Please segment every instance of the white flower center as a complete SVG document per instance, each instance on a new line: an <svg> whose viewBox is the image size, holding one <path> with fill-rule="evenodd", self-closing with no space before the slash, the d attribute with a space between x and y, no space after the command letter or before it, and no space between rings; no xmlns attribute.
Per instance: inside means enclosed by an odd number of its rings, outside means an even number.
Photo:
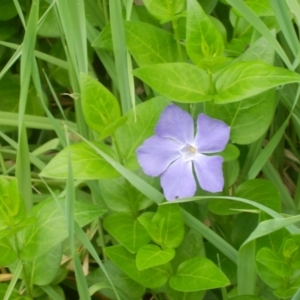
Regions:
<svg viewBox="0 0 300 300"><path fill-rule="evenodd" d="M197 149L193 146L188 144L184 146L180 151L180 153L181 153L184 160L186 161L193 160L195 157L197 153Z"/></svg>

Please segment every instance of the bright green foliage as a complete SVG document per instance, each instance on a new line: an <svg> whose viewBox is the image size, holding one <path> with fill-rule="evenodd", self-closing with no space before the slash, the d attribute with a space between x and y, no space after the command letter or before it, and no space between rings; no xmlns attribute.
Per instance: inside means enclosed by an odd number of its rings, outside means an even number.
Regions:
<svg viewBox="0 0 300 300"><path fill-rule="evenodd" d="M170 282L170 286L174 289L179 291L188 292L211 289L214 288L227 286L229 283L229 281L221 270L205 257L195 257L185 261L181 264L179 266L174 276L171 277Z"/></svg>
<svg viewBox="0 0 300 300"><path fill-rule="evenodd" d="M68 170L68 156L70 150L72 161L73 175L75 179L94 179L113 178L119 176L117 172L114 168L110 165L92 148L88 144L84 143L72 144L69 148L63 149L59 154L55 156L47 166L42 170L41 176L45 177L66 179ZM95 146L111 156L113 155L112 149L108 146L102 143L93 143Z"/></svg>
<svg viewBox="0 0 300 300"><path fill-rule="evenodd" d="M124 273L114 264L110 261L106 261L104 264L105 270L109 275L115 286L130 299L134 300L138 300L142 297L145 292L145 288L133 280ZM117 299L115 295L112 290L107 278L100 267L92 272L87 276L87 280L90 286L96 288L102 292L107 298L112 299Z"/></svg>
<svg viewBox="0 0 300 300"><path fill-rule="evenodd" d="M13 290L9 299L10 300L30 300L30 298L25 296L20 296L20 295L16 289L13 289ZM4 299L4 296L8 288L8 284L2 283L0 285L0 295L1 299Z"/></svg>
<svg viewBox="0 0 300 300"><path fill-rule="evenodd" d="M100 134L101 138L111 135L114 131L126 121L126 118L121 118L120 112L120 108L116 98L99 82L95 79L83 73L81 75L81 87L82 93L81 95L83 112L86 120L90 128L94 130Z"/></svg>
<svg viewBox="0 0 300 300"><path fill-rule="evenodd" d="M12 240L7 238L1 238L0 241L0 249L1 253L0 262L0 266L3 266L11 264L16 261L17 257L17 254L12 245Z"/></svg>
<svg viewBox="0 0 300 300"><path fill-rule="evenodd" d="M261 93L271 88L284 84L296 82L300 82L300 75L288 70L267 65L258 61L252 62L243 62L231 65L223 71L217 76L215 84L217 93L214 98L215 102L221 104L239 101L244 99Z"/></svg>
<svg viewBox="0 0 300 300"><path fill-rule="evenodd" d="M121 244L131 253L136 253L139 249L145 245L150 241L150 237L145 229L131 214L127 213L114 213L105 218L103 225L106 231L107 231Z"/></svg>
<svg viewBox="0 0 300 300"><path fill-rule="evenodd" d="M174 61L180 61L180 54L178 50L177 44L172 35L166 31L158 28L152 25L146 23L136 22L126 22L125 26L126 34L126 39L129 50L132 55L137 63L140 67L150 65L162 63L170 63Z"/></svg>
<svg viewBox="0 0 300 300"><path fill-rule="evenodd" d="M273 293L278 297L283 298L288 298L293 296L300 287L300 279L299 275L300 263L300 253L299 249L300 243L299 235L292 235L283 240L280 249L273 249L266 247L259 249L256 256L257 266L259 275L264 282L269 286L274 289Z"/></svg>
<svg viewBox="0 0 300 300"><path fill-rule="evenodd" d="M48 200L45 200L31 210L30 216L36 218L36 223L22 232L21 240L22 240L23 247L21 251L21 257L26 260L32 260L52 249L68 237L68 233L65 216L58 205L52 198ZM90 203L75 201L75 219L80 226L84 226L105 213L106 210L99 206ZM61 202L61 204L63 208L65 203Z"/></svg>
<svg viewBox="0 0 300 300"><path fill-rule="evenodd" d="M142 210L148 207L153 204L153 201L130 184L129 184L127 180L122 177L119 177L111 179L99 180L99 185L103 199L110 210L114 211L123 212L128 212L130 213ZM139 171L137 174L139 176L154 186L158 186L156 187L159 188L158 182L154 178L148 177Z"/></svg>
<svg viewBox="0 0 300 300"><path fill-rule="evenodd" d="M172 63L168 64L160 64L143 67L134 71L133 74L144 81L147 84L162 95L175 101L189 103L193 103L211 100L214 98L209 91L209 76L205 71L190 64L182 63Z"/></svg>
<svg viewBox="0 0 300 300"><path fill-rule="evenodd" d="M223 39L220 33L214 25L209 16L204 12L202 8L196 0L187 0L187 22L186 31L187 29L186 44L187 52L190 58L196 65L200 66L205 65L212 66L219 61L215 59L223 55L224 47Z"/></svg>
<svg viewBox="0 0 300 300"><path fill-rule="evenodd" d="M261 179L255 179L246 181L240 185L236 190L234 196L246 199L251 199L251 200L264 205L276 211L280 211L280 197L279 193L277 189L273 184L268 181ZM248 204L227 200L213 200L209 202L209 207L212 212L223 215L227 215L239 213L241 211L251 210L256 209Z"/></svg>
<svg viewBox="0 0 300 300"><path fill-rule="evenodd" d="M59 243L49 251L39 256L33 260L27 261L24 263L24 267L26 270L26 275L30 283L37 285L42 286L50 284L56 277L59 270L62 257L62 245L63 244Z"/></svg>
<svg viewBox="0 0 300 300"><path fill-rule="evenodd" d="M171 205L159 206L157 212L154 214L150 213L146 213L140 216L138 219L146 229L151 237L153 241L162 247L162 249L169 248L177 248L181 243L184 237L184 226L183 219L181 213L180 206L176 205Z"/></svg>
<svg viewBox="0 0 300 300"><path fill-rule="evenodd" d="M162 265L168 262L173 259L175 254L175 250L172 248L168 248L162 249L158 246L153 244L149 244L140 248L138 252L137 251L136 262L137 268L138 270L142 270L150 268L156 266Z"/></svg>
<svg viewBox="0 0 300 300"><path fill-rule="evenodd" d="M167 270L165 266L158 266L146 269L141 271L137 269L135 261L135 256L126 250L126 248L120 245L116 246L105 248L105 252L108 257L126 274L131 278L143 286L150 288L157 288L162 286L167 282L168 276Z"/></svg>
<svg viewBox="0 0 300 300"><path fill-rule="evenodd" d="M206 112L213 117L219 118L226 122L231 128L231 139L233 143L242 144L249 144L256 140L264 134L268 128L273 117L276 104L276 97L275 90L273 89L255 96L251 97L239 102L228 103L222 106L222 110L217 106L208 104L206 107Z"/></svg>
<svg viewBox="0 0 300 300"><path fill-rule="evenodd" d="M2 230L6 229L13 230L24 221L26 215L25 206L22 198L18 190L18 184L17 179L13 179L9 181L0 176L0 229Z"/></svg>
<svg viewBox="0 0 300 300"><path fill-rule="evenodd" d="M2 0L0 4L0 171L0 280L4 272L13 274L10 284L0 283L0 300L87 299L138 300L146 298L176 300L273 300L277 299L298 300L300 293L300 270L299 205L300 193L299 166L300 109L299 104L299 49L300 3L296 0L279 1L275 0L78 0L74 1L24 0ZM163 110L173 101L196 120L200 112L225 122L230 128L230 142L219 155L223 157L224 190L214 194L198 189L194 197L165 204L159 177L147 176L139 166L136 149L157 132L156 127ZM70 284L77 296L68 295ZM102 203L104 207L92 203Z"/></svg>
<svg viewBox="0 0 300 300"><path fill-rule="evenodd" d="M146 0L142 2L145 4L145 5L148 11L155 17L163 23L164 23L170 20L177 14L183 11L185 7L185 1L183 0L177 0L173 1L167 0Z"/></svg>

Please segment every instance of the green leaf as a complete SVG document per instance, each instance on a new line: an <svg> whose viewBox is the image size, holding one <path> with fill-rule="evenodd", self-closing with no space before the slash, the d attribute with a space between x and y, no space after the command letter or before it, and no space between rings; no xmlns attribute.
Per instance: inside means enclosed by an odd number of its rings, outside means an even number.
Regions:
<svg viewBox="0 0 300 300"><path fill-rule="evenodd" d="M293 275L293 270L291 267L280 255L270 248L265 247L260 249L257 253L256 258L257 261L262 264L277 276L282 277L289 277Z"/></svg>
<svg viewBox="0 0 300 300"><path fill-rule="evenodd" d="M14 2L10 0L2 0L0 3L0 20L3 21L11 19L17 15L17 11Z"/></svg>
<svg viewBox="0 0 300 300"><path fill-rule="evenodd" d="M119 124L118 120L121 116L120 109L117 99L112 95L110 91L103 86L100 82L86 74L81 73L80 79L81 89L81 96L83 113L87 123L90 128L101 134L103 138L103 131L107 131L107 127L111 127L111 132L106 132L106 136L110 135L114 130L117 126L111 126L112 122L116 125Z"/></svg>
<svg viewBox="0 0 300 300"><path fill-rule="evenodd" d="M182 214L180 208L177 204L169 205L159 206L157 211L153 216L153 213L147 212L142 215L138 218L139 222L144 226L155 243L159 244L163 248L177 248L181 243L184 237L184 224Z"/></svg>
<svg viewBox="0 0 300 300"><path fill-rule="evenodd" d="M257 261L256 262L256 266L257 272L260 278L269 286L273 289L277 289L281 288L285 286L285 278L275 275L269 268L262 264Z"/></svg>
<svg viewBox="0 0 300 300"><path fill-rule="evenodd" d="M185 7L185 0L178 0L174 1L164 0L144 0L143 2L147 9L154 17L163 22L167 22L168 20L172 19L174 15L179 13L183 11Z"/></svg>
<svg viewBox="0 0 300 300"><path fill-rule="evenodd" d="M244 1L247 5L256 15L261 16L273 16L274 14L274 12L272 8L269 0L244 0Z"/></svg>
<svg viewBox="0 0 300 300"><path fill-rule="evenodd" d="M239 186L236 190L234 196L240 198L249 199L272 209L279 212L280 210L280 196L279 192L275 186L269 181L262 179L255 179L246 181ZM249 205L245 203L241 203L234 201L223 200L211 200L209 203L209 209L216 214L227 215L239 213L240 212L236 210L253 210L253 206Z"/></svg>
<svg viewBox="0 0 300 300"><path fill-rule="evenodd" d="M204 257L195 257L185 261L179 266L177 271L175 275L171 277L169 283L172 288L179 291L186 292L190 292L203 290L207 290L215 288L223 287L228 286L230 282L224 274L213 262L208 259Z"/></svg>
<svg viewBox="0 0 300 300"><path fill-rule="evenodd" d="M131 169L135 169L139 167L136 156L136 152L137 147L141 145L145 140L154 134L154 129L157 124L159 117L163 110L170 102L168 99L161 97L156 97L147 101L136 106L136 120L135 115L132 110L127 114L128 118L126 123L121 127L117 129L115 134L118 144L123 146L120 149L121 155L126 167Z"/></svg>
<svg viewBox="0 0 300 300"><path fill-rule="evenodd" d="M1 252L0 261L0 266L7 266L11 264L17 260L17 254L11 245L11 241L7 238L1 238L0 241L0 254Z"/></svg>
<svg viewBox="0 0 300 300"><path fill-rule="evenodd" d="M44 177L66 179L68 171L68 152L71 151L72 166L74 179L99 179L114 178L119 176L118 172L104 159L96 153L96 151L86 143L78 143L65 148L52 159L48 164L42 171L40 175ZM102 143L92 143L107 154L113 157L113 150L108 146Z"/></svg>
<svg viewBox="0 0 300 300"><path fill-rule="evenodd" d="M23 247L21 251L21 257L25 260L31 260L45 253L54 247L68 237L68 231L65 216L58 205L52 198L39 203L31 209L29 216L36 218L36 223L32 226L25 229L24 231L20 232L20 236L23 242ZM102 207L86 202L75 201L75 219L81 227L88 224L93 220L107 212ZM63 201L60 205L64 205Z"/></svg>
<svg viewBox="0 0 300 300"><path fill-rule="evenodd" d="M285 241L283 247L282 253L285 258L291 258L299 248L299 246L296 242L295 239L290 238L286 240Z"/></svg>
<svg viewBox="0 0 300 300"><path fill-rule="evenodd" d="M145 288L140 285L133 280L124 273L114 264L109 260L104 263L104 267L106 271L111 279L115 287L118 288L118 292L121 291L125 293L129 299L135 300L139 300L143 296L145 292ZM109 299L116 300L117 299L114 293L111 289L111 285L107 279L107 278L100 267L87 275L87 281L90 287L91 286L101 282L103 286L107 286L107 288L102 288L101 293Z"/></svg>
<svg viewBox="0 0 300 300"><path fill-rule="evenodd" d="M181 299L190 300L203 300L206 293L206 291L188 292L182 292L176 291L173 289L168 285L167 284L165 288L166 290L166 295L167 299L174 300L183 300Z"/></svg>
<svg viewBox="0 0 300 300"><path fill-rule="evenodd" d="M210 100L214 97L209 92L209 78L207 73L203 70L191 64L183 63L170 63L166 64L159 64L140 68L133 71L134 75L142 80L160 94L175 101L187 103L196 103ZM222 82L222 76L219 82Z"/></svg>
<svg viewBox="0 0 300 300"><path fill-rule="evenodd" d="M185 236L183 241L180 246L176 249L176 255L174 259L172 261L172 265L175 269L184 261L193 257L201 255L205 256L205 250L203 242L203 239L200 233L195 231L196 230L191 229Z"/></svg>
<svg viewBox="0 0 300 300"><path fill-rule="evenodd" d="M43 21L39 27L37 34L44 37L51 38L59 37L61 32L60 33L60 29L53 6L52 5L52 10L48 11L47 15L43 20ZM42 16L46 11L49 7L49 4L45 1L44 1L40 4L40 8L39 15Z"/></svg>
<svg viewBox="0 0 300 300"><path fill-rule="evenodd" d="M216 28L208 15L204 11L200 5L196 0L187 0L187 23L186 28L187 32L186 37L186 46L188 55L195 64L200 65L202 60L205 58L212 59L223 54L224 48L223 38Z"/></svg>
<svg viewBox="0 0 300 300"><path fill-rule="evenodd" d="M298 288L296 287L292 288L284 288L276 290L274 290L273 294L279 298L283 299L287 299L295 295L298 290Z"/></svg>
<svg viewBox="0 0 300 300"><path fill-rule="evenodd" d="M130 212L143 210L153 204L153 201L151 200L128 182L124 177L117 177L119 178L99 180L99 187L101 191L101 195L106 204L110 210L120 212ZM136 174L150 184L155 188L159 189L159 183L157 179L152 177L146 176L140 169Z"/></svg>
<svg viewBox="0 0 300 300"><path fill-rule="evenodd" d="M262 300L262 298L256 296L248 295L241 295L243 296L239 296L230 298L232 300Z"/></svg>
<svg viewBox="0 0 300 300"><path fill-rule="evenodd" d="M20 83L20 75L7 75L1 79L0 84L0 111L11 112L19 112ZM30 87L27 94L26 110L25 113L31 115L43 115L44 113L43 108L41 104L41 99L39 99L35 90L31 87ZM1 131L5 131L12 130L12 128L8 126L1 126Z"/></svg>
<svg viewBox="0 0 300 300"><path fill-rule="evenodd" d="M0 177L0 229L5 229L9 228L10 231L14 230L17 226L19 224L25 219L26 214L25 205L23 200L19 192L18 182L16 178L9 181L4 178L5 177Z"/></svg>
<svg viewBox="0 0 300 300"><path fill-rule="evenodd" d="M158 206L157 211L152 220L153 223L156 224L159 229L159 244L164 248L176 248L180 245L183 240L185 231L184 228L184 223L183 218L180 207L177 203L172 205Z"/></svg>
<svg viewBox="0 0 300 300"><path fill-rule="evenodd" d="M260 138L267 130L273 118L276 105L276 97L275 90L271 88L271 90L239 102L229 103L222 105L222 107L210 104L206 105L206 113L211 116L222 120L230 126L231 130L230 138L233 143L242 144L249 144Z"/></svg>
<svg viewBox="0 0 300 300"><path fill-rule="evenodd" d="M12 289L12 293L10 295L9 300L30 300L30 298L29 297L21 296L17 290L16 289ZM7 289L8 291L9 285L7 284L1 283L0 286L0 299L4 299Z"/></svg>
<svg viewBox="0 0 300 300"><path fill-rule="evenodd" d="M92 47L96 48L100 48L106 50L112 51L113 49L112 38L111 31L111 27L110 23L107 23L95 40L93 41L92 46Z"/></svg>
<svg viewBox="0 0 300 300"><path fill-rule="evenodd" d="M239 157L240 153L239 149L234 145L232 144L227 144L225 148L222 152L218 153L217 154L222 157L223 157L225 163L227 161L232 161L237 159Z"/></svg>
<svg viewBox="0 0 300 300"><path fill-rule="evenodd" d="M169 63L173 62L180 61L179 57L180 57L176 41L175 41L173 36L168 32L157 27L146 23L140 22L126 22L125 27L126 39L129 50L132 55L137 63L140 67L150 65L162 63Z"/></svg>
<svg viewBox="0 0 300 300"><path fill-rule="evenodd" d="M137 251L136 261L137 269L140 270L144 270L152 267L161 265L166 263L173 259L175 255L175 250L171 248L167 248L162 250L159 246L153 244L149 244L140 248L138 252Z"/></svg>
<svg viewBox="0 0 300 300"><path fill-rule="evenodd" d="M292 71L281 68L270 66L261 62L256 61L252 62L241 62L230 66L220 73L215 81L217 93L214 98L215 103L222 104L239 101L261 93L277 86L289 83L298 82L300 81L300 75Z"/></svg>
<svg viewBox="0 0 300 300"><path fill-rule="evenodd" d="M28 279L31 284L40 285L42 286L50 284L55 278L60 268L62 255L62 244L60 243L46 253L37 257L35 260L25 261L24 266Z"/></svg>
<svg viewBox="0 0 300 300"><path fill-rule="evenodd" d="M135 259L135 255L134 255L127 251L125 247L120 245L116 246L105 248L105 252L108 257L126 274L131 278L143 286L153 289L163 286L166 282L168 278L168 274L163 266L159 266L140 271L137 269Z"/></svg>
<svg viewBox="0 0 300 300"><path fill-rule="evenodd" d="M131 215L133 214L125 213L113 213L104 219L103 225L106 231L107 231L120 243L131 253L136 253L140 248L148 243L151 239L144 227Z"/></svg>

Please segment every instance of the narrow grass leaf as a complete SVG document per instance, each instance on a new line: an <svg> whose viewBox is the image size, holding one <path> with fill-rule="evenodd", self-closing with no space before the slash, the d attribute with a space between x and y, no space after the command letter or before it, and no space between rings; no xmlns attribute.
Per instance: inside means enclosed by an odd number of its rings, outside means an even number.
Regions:
<svg viewBox="0 0 300 300"><path fill-rule="evenodd" d="M299 50L300 50L298 37L294 29L294 26L291 20L291 16L286 1L281 1L271 0L270 2L272 6L275 13L276 19L280 26L280 28L292 51L295 57L299 55Z"/></svg>
<svg viewBox="0 0 300 300"><path fill-rule="evenodd" d="M88 285L85 277L83 271L82 267L81 262L75 248L74 237L74 210L75 194L75 190L73 180L72 162L71 157L71 153L72 152L68 151L68 174L66 192L66 203L65 214L68 231L69 244L71 251L75 270L76 282L80 298L83 299L91 299L89 294Z"/></svg>
<svg viewBox="0 0 300 300"><path fill-rule="evenodd" d="M3 299L4 300L9 300L13 291L14 287L15 287L20 275L23 268L23 265L21 260L20 259L15 269L14 270L13 276L10 282L7 290Z"/></svg>
<svg viewBox="0 0 300 300"><path fill-rule="evenodd" d="M36 38L37 24L38 20L39 4L39 0L33 0L32 3L24 38L23 43L20 66L20 83L21 85L19 103L19 117L18 121L19 125L18 132L19 136L18 141L18 146L16 166L16 177L18 178L19 188L25 202L28 211L32 206L31 177L30 171L29 152L27 134L24 124L24 117L26 106L31 73L34 60L34 50Z"/></svg>
<svg viewBox="0 0 300 300"><path fill-rule="evenodd" d="M275 134L271 139L267 145L260 153L257 157L249 171L247 175L248 180L256 178L258 174L263 168L266 163L271 156L276 147L280 141L285 131L285 129L288 124L289 118L281 125L281 126Z"/></svg>
<svg viewBox="0 0 300 300"><path fill-rule="evenodd" d="M117 73L118 86L120 93L122 111L124 115L133 106L131 101L135 101L131 97L130 85L128 63L128 56L125 37L125 33L122 14L122 9L121 0L117 0L115 1L111 1L109 6L110 12L110 18L112 34L113 45L115 60L116 73Z"/></svg>
<svg viewBox="0 0 300 300"><path fill-rule="evenodd" d="M60 295L51 285L45 285L43 286L39 286L45 293L53 299L60 300L64 300L65 298Z"/></svg>
<svg viewBox="0 0 300 300"><path fill-rule="evenodd" d="M244 18L263 36L267 39L288 67L289 69L293 69L289 59L281 46L274 36L273 36L271 32L259 17L242 1L228 0L227 1L233 8L237 10L240 15Z"/></svg>

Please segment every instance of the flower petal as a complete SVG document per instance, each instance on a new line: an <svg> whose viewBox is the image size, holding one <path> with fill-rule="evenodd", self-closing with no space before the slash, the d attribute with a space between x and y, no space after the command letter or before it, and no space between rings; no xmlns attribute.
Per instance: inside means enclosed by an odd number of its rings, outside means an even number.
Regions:
<svg viewBox="0 0 300 300"><path fill-rule="evenodd" d="M170 165L165 172L161 175L161 184L165 197L169 201L174 200L180 198L192 197L196 191L196 182L193 174L192 167L192 161L184 161L183 159L179 158Z"/></svg>
<svg viewBox="0 0 300 300"><path fill-rule="evenodd" d="M196 133L194 144L200 153L211 153L223 151L225 147L228 142L230 135L230 127L221 120L214 119L209 117L204 114L199 114L197 121L197 135Z"/></svg>
<svg viewBox="0 0 300 300"><path fill-rule="evenodd" d="M155 131L158 136L163 137L171 138L175 140L180 143L187 144L192 144L194 137L194 126L192 117L186 112L181 109L177 106L172 104L165 108L161 115L157 125Z"/></svg>
<svg viewBox="0 0 300 300"><path fill-rule="evenodd" d="M222 168L223 158L219 156L209 156L198 154L195 160L193 161L196 174L199 184L202 189L213 193L222 191L224 184L224 180Z"/></svg>
<svg viewBox="0 0 300 300"><path fill-rule="evenodd" d="M182 146L173 140L156 136L153 136L144 141L144 142L136 151L139 164L140 164L145 174L152 176L157 176L164 172L169 165L175 160L181 156L179 151Z"/></svg>

